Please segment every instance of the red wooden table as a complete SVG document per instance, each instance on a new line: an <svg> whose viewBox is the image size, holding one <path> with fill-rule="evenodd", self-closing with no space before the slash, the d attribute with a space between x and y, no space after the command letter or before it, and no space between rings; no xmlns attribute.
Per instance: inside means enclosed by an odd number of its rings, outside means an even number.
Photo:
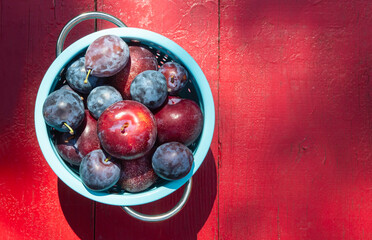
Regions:
<svg viewBox="0 0 372 240"><path fill-rule="evenodd" d="M0 0L0 7L0 97L0 136L3 142L0 147L0 239L292 239L372 239L372 108L372 40L372 1L326 0L268 0L154 1L82 0L24 1ZM61 182L46 163L36 141L33 116L35 98L42 78L55 56L55 45L59 33L68 20L83 12L95 10L102 11L115 15L129 26L152 30L174 40L193 56L203 70L210 84L214 96L216 112L216 127L212 144L206 159L194 178L193 192L185 208L178 215L167 221L159 223L146 223L138 221L125 214L120 208L96 203L77 194ZM135 208L147 213L159 213L167 210L176 203L182 194L181 190L157 202ZM77 26L68 37L68 44L93 31L114 25L91 21Z"/></svg>

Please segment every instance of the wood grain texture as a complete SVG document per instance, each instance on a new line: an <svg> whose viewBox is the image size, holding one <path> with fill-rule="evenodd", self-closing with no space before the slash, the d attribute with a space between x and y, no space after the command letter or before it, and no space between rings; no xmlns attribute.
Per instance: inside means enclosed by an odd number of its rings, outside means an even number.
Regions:
<svg viewBox="0 0 372 240"><path fill-rule="evenodd" d="M220 239L372 239L371 204L372 165L371 158L371 85L369 78L371 71L371 3L366 1L227 1L221 0L221 64L220 99L219 112L221 152L219 208Z"/></svg>
<svg viewBox="0 0 372 240"><path fill-rule="evenodd" d="M323 0L268 0L156 1L152 0L136 1L93 0L75 1L19 1L1 0L0 5L0 66L1 71L0 134L3 143L0 148L0 239L231 239L372 239L372 121L372 84L370 80L372 61L372 5L371 1ZM153 224L140 222L128 216L118 207L97 204L77 194L59 180L47 164L36 141L33 117L34 103L39 85L43 76L55 57L55 45L59 33L66 22L80 13L96 9L120 18L129 26L147 29L161 34L173 40L190 53L204 71L211 87L215 102L217 122L214 138L206 159L194 177L194 186L188 203L178 215L167 221ZM181 197L183 188L159 201L134 208L145 213L159 213L169 210ZM76 26L68 37L66 45L93 31L93 20ZM98 29L115 26L98 21Z"/></svg>
<svg viewBox="0 0 372 240"><path fill-rule="evenodd" d="M55 58L55 46L59 32L67 21L82 11L93 10L94 1L81 1L77 3L70 1L15 1L1 0L0 5L0 48L1 84L0 93L2 101L0 101L0 136L3 141L0 147L0 239L64 239L93 238L94 230L93 214L94 210L93 202L79 196L59 182L57 177L52 171L45 160L37 143L34 128L34 104L38 88L45 72ZM81 37L94 30L94 22L83 25L80 33ZM76 40L79 36L74 32L69 38L70 42ZM80 214L71 218L72 209ZM80 224L76 223L79 218Z"/></svg>

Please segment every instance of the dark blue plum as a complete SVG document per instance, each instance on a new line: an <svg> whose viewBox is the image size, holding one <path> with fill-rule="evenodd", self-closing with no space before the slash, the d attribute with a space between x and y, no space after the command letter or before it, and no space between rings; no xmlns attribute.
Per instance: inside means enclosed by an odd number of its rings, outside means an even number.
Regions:
<svg viewBox="0 0 372 240"><path fill-rule="evenodd" d="M59 90L52 92L46 99L43 106L43 115L45 120L48 125L52 127L61 132L68 132L71 130L64 124L66 124L73 129L77 129L83 121L85 116L84 108L84 104L79 95L72 91L64 89L59 89Z"/></svg>
<svg viewBox="0 0 372 240"><path fill-rule="evenodd" d="M86 79L87 73L85 67L85 57L81 57L70 65L67 69L66 74L66 79L68 83L71 87L74 90L84 94L89 94L90 91L97 86L101 86L104 82L104 78L100 78L90 75L88 78L88 80L85 84L84 80Z"/></svg>
<svg viewBox="0 0 372 240"><path fill-rule="evenodd" d="M111 105L115 103L123 100L123 99L121 95L114 87L110 86L101 86L94 88L89 95L87 99L87 107L92 115L97 119L99 118L103 111Z"/></svg>
<svg viewBox="0 0 372 240"><path fill-rule="evenodd" d="M190 149L189 149L184 145L180 143L176 142L170 142L162 145L157 148L152 158L152 166L156 174L160 177L167 180L175 180L180 179L186 176L190 171L194 160L193 155Z"/></svg>
<svg viewBox="0 0 372 240"><path fill-rule="evenodd" d="M109 159L102 150L94 150L86 155L82 160L79 170L80 176L83 183L87 188L96 191L103 191L107 190L113 186L117 183L120 177L121 165L117 163L115 159Z"/></svg>
<svg viewBox="0 0 372 240"><path fill-rule="evenodd" d="M136 76L131 84L130 88L130 92L132 99L141 103L151 109L155 109L161 106L164 102L167 97L167 83L164 75L157 71L153 70L148 70L141 73Z"/></svg>

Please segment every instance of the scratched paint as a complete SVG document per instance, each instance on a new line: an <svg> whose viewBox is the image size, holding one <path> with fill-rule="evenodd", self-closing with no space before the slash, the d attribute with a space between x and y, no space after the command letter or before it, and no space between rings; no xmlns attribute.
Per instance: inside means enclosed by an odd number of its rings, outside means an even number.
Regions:
<svg viewBox="0 0 372 240"><path fill-rule="evenodd" d="M68 188L59 186L58 179L46 162L37 143L34 127L34 103L39 85L43 76L55 57L55 46L59 32L67 21L82 11L90 10L94 5L93 1L82 1L78 3L72 3L72 1L56 2L51 1L45 2L32 2L28 1L14 2L3 0L0 5L1 19L0 24L1 78L2 87L0 91L2 98L0 105L0 125L2 130L0 136L3 141L0 148L0 189L2 193L0 197L0 239L64 239L93 238L93 214L94 209L91 201L78 196ZM80 25L91 28L73 32L68 36L68 43L94 30L93 22ZM76 225L70 217L71 210L79 210L80 229L76 230Z"/></svg>
<svg viewBox="0 0 372 240"><path fill-rule="evenodd" d="M2 74L0 93L4 100L0 102L0 135L4 142L0 146L0 191L0 236L5 239L123 239L244 239L372 239L372 234L372 181L371 95L372 11L371 1L322 0L290 1L255 0L213 1L178 0L162 1L145 0L139 1L88 0L84 1L14 2L3 0L0 5L0 42ZM188 203L181 213L168 221L156 224L143 223L130 218L118 207L96 204L72 191L60 181L47 165L36 142L33 126L34 100L42 77L53 60L57 36L65 23L79 13L94 9L95 2L98 10L117 16L129 26L155 31L175 41L193 56L206 75L211 87L217 110L217 127L210 151L194 178L193 190ZM160 201L135 208L146 213L159 213L169 210L182 195L182 189ZM68 37L66 45L94 30L93 21L79 25ZM98 21L99 29L114 26Z"/></svg>
<svg viewBox="0 0 372 240"><path fill-rule="evenodd" d="M345 1L233 1L221 1L221 56L220 105L220 141L222 145L219 190L219 230L221 239L302 239L344 239L371 238L371 205L366 198L371 198L371 157L370 153L372 144L370 123L371 109L369 76L371 63L371 45L369 41L371 34L371 5L366 1L355 2Z"/></svg>

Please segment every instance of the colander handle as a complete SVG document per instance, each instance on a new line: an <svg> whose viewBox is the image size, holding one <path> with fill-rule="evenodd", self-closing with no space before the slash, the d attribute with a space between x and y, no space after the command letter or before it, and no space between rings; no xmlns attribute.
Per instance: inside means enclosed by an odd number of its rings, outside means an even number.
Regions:
<svg viewBox="0 0 372 240"><path fill-rule="evenodd" d="M67 36L71 29L79 23L86 20L93 19L99 19L106 20L118 26L119 27L127 27L121 20L109 14L101 12L87 12L79 15L74 18L67 23L62 30L58 38L56 46L56 56L58 57L61 53L63 49L64 42Z"/></svg>
<svg viewBox="0 0 372 240"><path fill-rule="evenodd" d="M180 200L172 209L165 213L161 214L153 215L149 215L141 213L138 212L127 206L122 206L123 210L128 214L133 217L142 221L149 222L158 222L166 220L174 216L175 215L183 208L187 201L190 195L192 186L192 178L190 178L186 184L183 195L182 196Z"/></svg>

